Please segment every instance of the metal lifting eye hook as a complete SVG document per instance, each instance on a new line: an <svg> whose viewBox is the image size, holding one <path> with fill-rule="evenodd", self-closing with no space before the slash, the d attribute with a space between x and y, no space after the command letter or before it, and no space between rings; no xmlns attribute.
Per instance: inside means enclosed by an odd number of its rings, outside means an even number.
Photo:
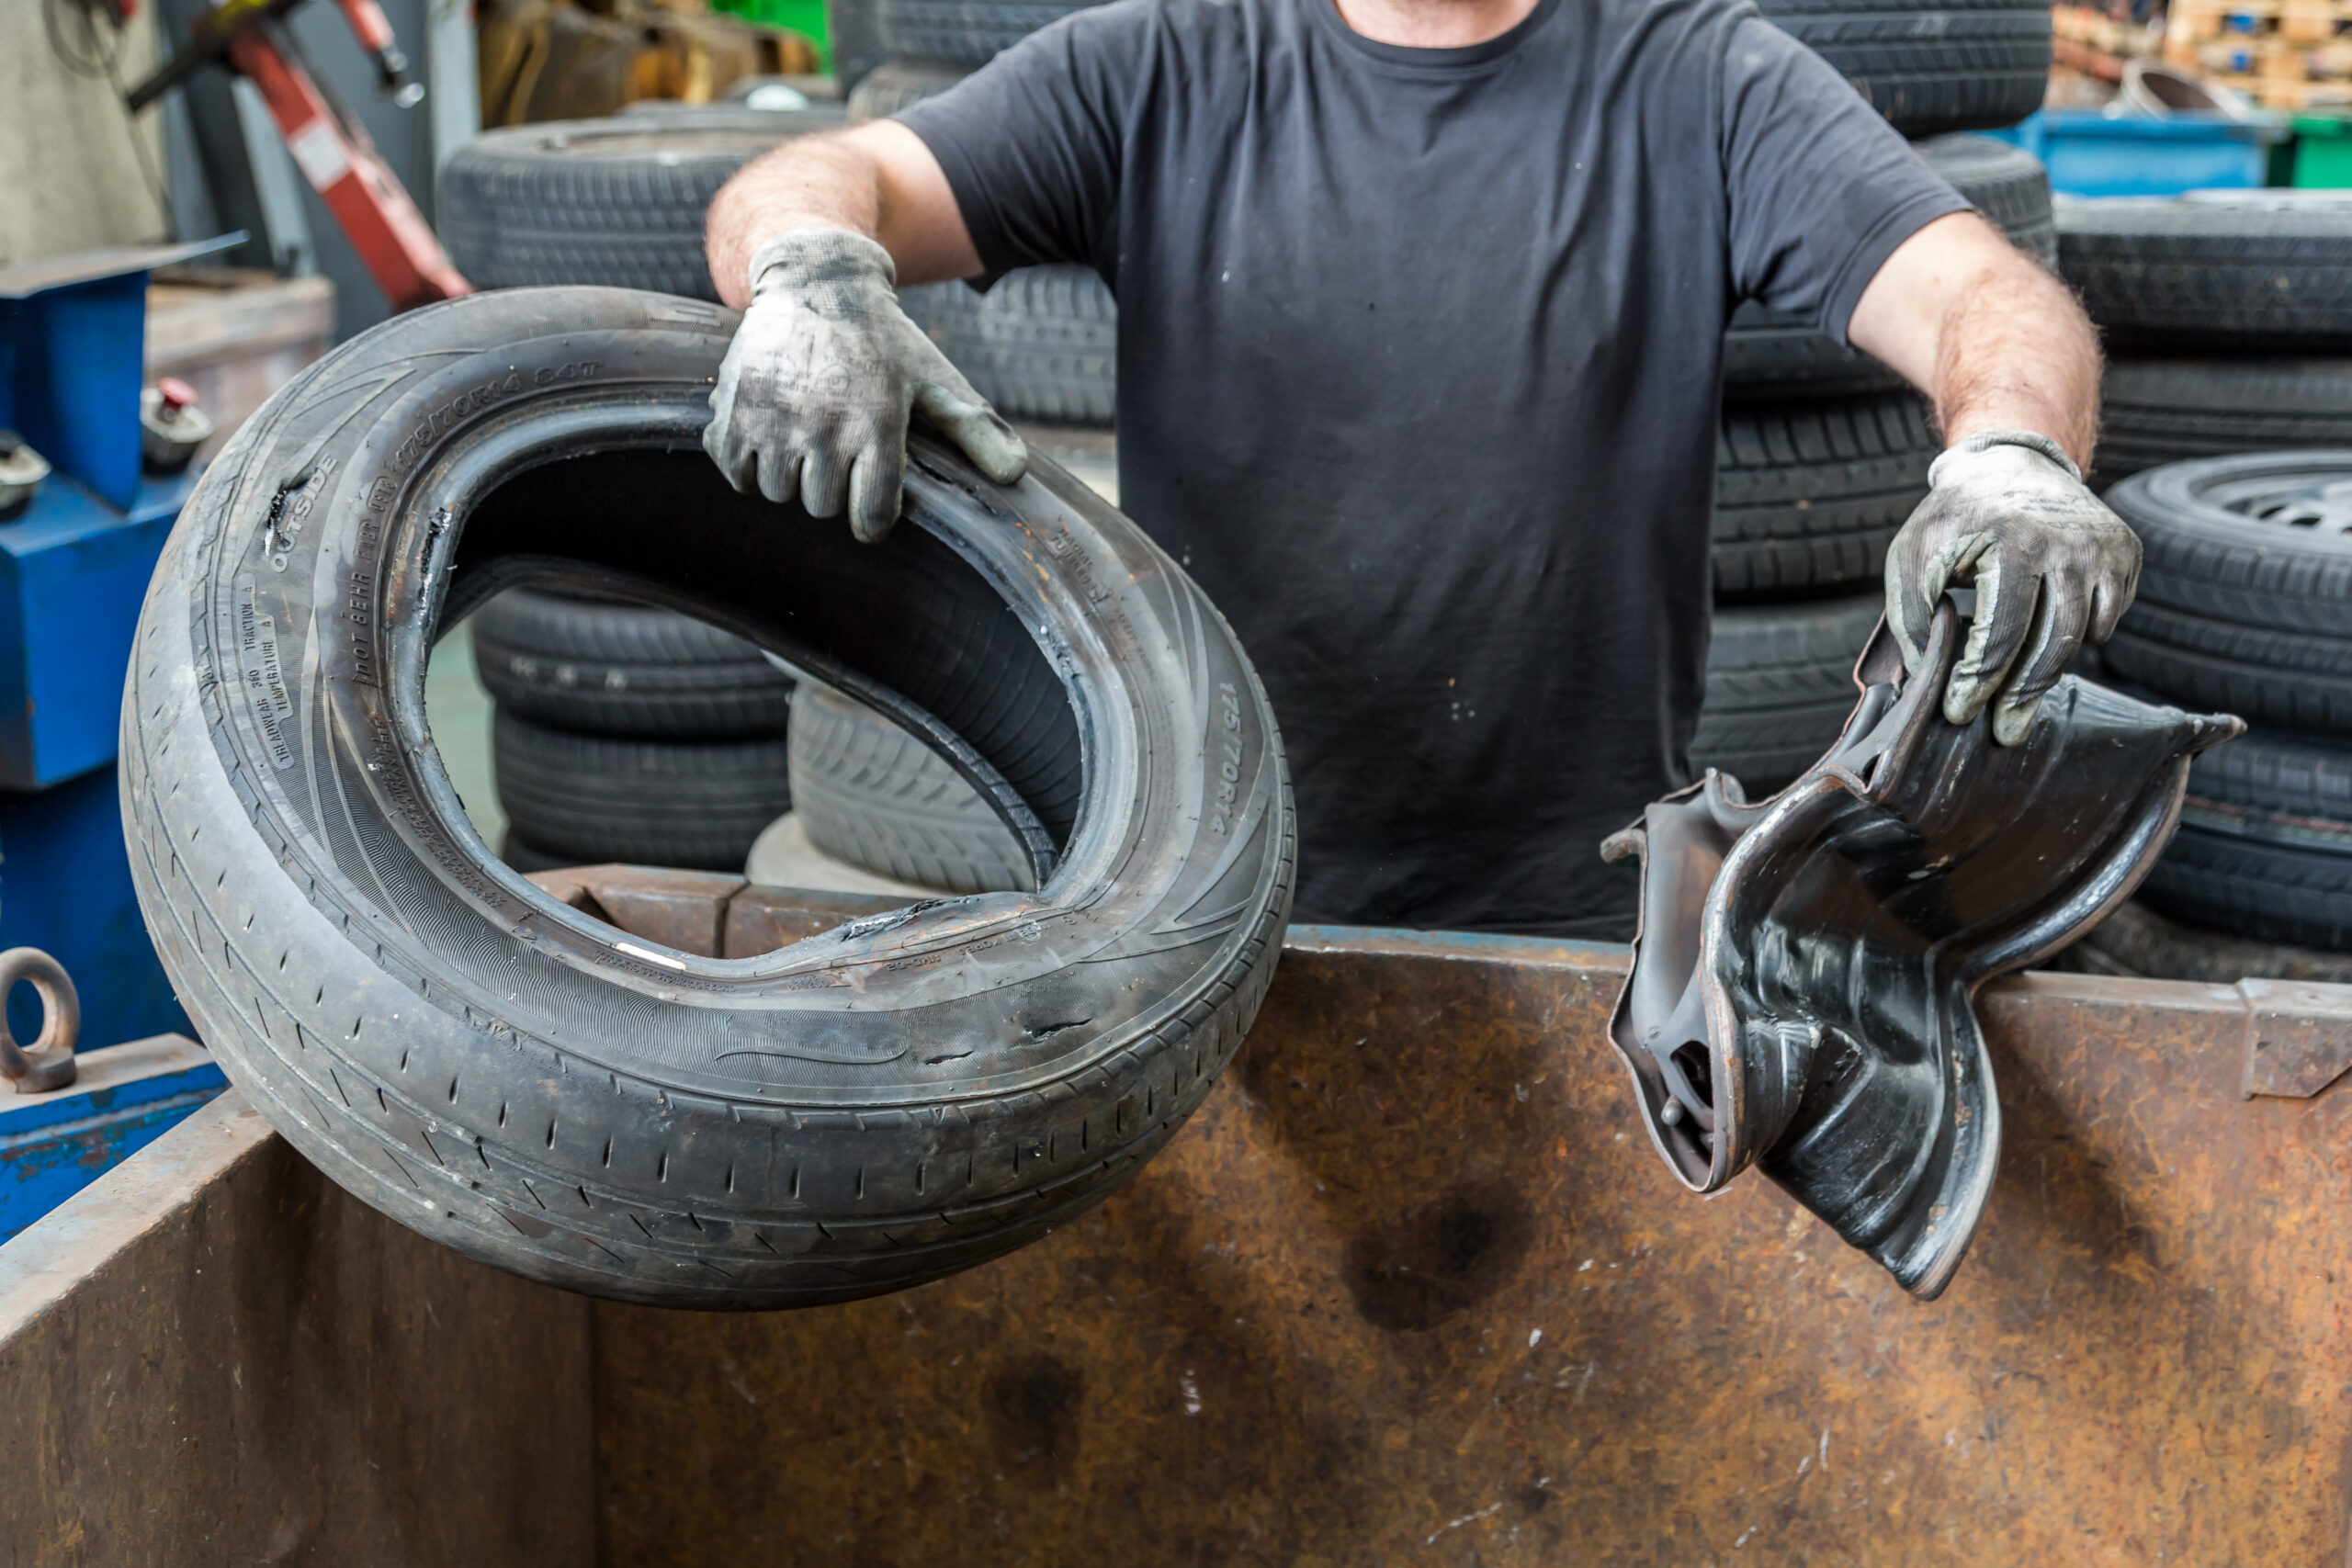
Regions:
<svg viewBox="0 0 2352 1568"><path fill-rule="evenodd" d="M43 1021L40 1034L29 1048L18 1045L6 1023L4 1006L0 1006L0 1076L7 1079L17 1095L47 1092L71 1086L76 1079L74 1052L80 1023L78 995L71 979L56 959L38 948L19 947L0 952L0 1004L19 980L31 984L43 1004Z"/></svg>

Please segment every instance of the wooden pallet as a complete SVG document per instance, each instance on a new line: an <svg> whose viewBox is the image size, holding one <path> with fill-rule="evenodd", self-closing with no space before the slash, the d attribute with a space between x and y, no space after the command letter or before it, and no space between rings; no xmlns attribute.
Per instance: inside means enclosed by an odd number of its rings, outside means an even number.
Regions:
<svg viewBox="0 0 2352 1568"><path fill-rule="evenodd" d="M2352 0L2175 0L2167 17L2162 50L2166 62L2237 91L2267 108L2290 109L2352 104Z"/></svg>

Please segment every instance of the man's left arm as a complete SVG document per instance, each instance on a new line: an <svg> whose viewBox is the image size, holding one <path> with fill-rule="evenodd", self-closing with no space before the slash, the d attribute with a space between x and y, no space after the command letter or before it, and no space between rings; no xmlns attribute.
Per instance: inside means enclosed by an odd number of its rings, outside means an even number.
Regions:
<svg viewBox="0 0 2352 1568"><path fill-rule="evenodd" d="M1974 213L1952 213L1922 226L1887 256L1855 303L1848 328L1850 342L1893 367L1930 396L1948 447L1930 469L1931 491L1893 542L1885 569L1889 625L1915 665L1935 608L1948 586L1973 585L1977 595L1967 642L1945 694L1945 717L1966 724L1991 703L1996 741L2015 745L2028 734L2036 707L2082 643L2104 643L2132 599L2140 558L2139 540L2081 481L2097 434L2100 356L2092 325L2066 288Z"/></svg>

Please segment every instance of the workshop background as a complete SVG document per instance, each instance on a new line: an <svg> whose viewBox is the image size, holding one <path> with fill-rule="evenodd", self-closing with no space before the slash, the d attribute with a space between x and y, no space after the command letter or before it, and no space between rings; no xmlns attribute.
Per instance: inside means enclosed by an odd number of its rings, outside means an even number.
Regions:
<svg viewBox="0 0 2352 1568"><path fill-rule="evenodd" d="M2350 1220L2331 1085L2352 1055L2352 0L2120 0L2107 6L1771 0L1761 8L1834 62L1986 216L2079 293L2110 355L2094 481L2146 547L2138 603L2075 673L2250 728L2195 761L2177 833L2132 901L1985 1007L2015 1123L2006 1169L2035 1171L1938 1318L1900 1300L1760 1181L1661 1219L1650 1168L1571 1181L1530 1104L1600 1145L1640 1144L1601 1038L1623 953L1320 929L1295 936L1247 1064L1134 1194L1000 1266L854 1308L737 1317L588 1303L437 1252L330 1187L240 1105L173 994L133 899L115 764L125 671L148 575L203 466L275 391L339 343L457 289L602 282L709 299L702 219L718 186L761 151L944 92L1069 0L383 0L373 22L337 0L21 0L0 20L0 950L6 1011L40 1091L0 1097L1 1364L28 1393L0 1421L0 1449L115 1478L0 1506L9 1561L575 1562L1029 1560L1370 1562L1455 1546L1492 1561L2075 1561L2300 1562L2344 1555L2352 1422L2334 1284ZM424 694L442 763L483 842L598 918L713 885L887 901L1031 887L1030 861L995 809L920 738L715 626L622 598L509 589L444 636ZM1693 760L1765 796L1837 741L1883 602L1883 563L1940 446L1925 400L1871 358L1750 304L1727 325L1717 460L1713 645ZM906 289L907 310L1035 447L1115 503L1115 299L1088 269ZM127 100L239 6L267 14L269 62L212 51L136 112ZM255 82L288 61L325 95L334 149L286 129L300 93ZM372 158L389 182L357 219L319 160ZM1167 1291L1145 1343L1098 1323L1111 1300ZM1391 1046L1356 1122L1324 1090ZM650 884L560 874L617 864L718 879ZM263 1431L238 1390L247 1365L276 1380ZM1746 1375L1799 1348L1820 1369Z"/></svg>

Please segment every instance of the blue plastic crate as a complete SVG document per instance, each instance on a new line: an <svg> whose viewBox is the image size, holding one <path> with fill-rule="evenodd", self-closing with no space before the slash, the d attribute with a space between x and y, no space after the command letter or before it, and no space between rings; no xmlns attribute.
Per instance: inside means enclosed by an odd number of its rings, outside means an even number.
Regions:
<svg viewBox="0 0 2352 1568"><path fill-rule="evenodd" d="M2290 135L2288 123L2272 116L2242 121L2217 115L2177 115L2164 118L2110 116L2098 111L2043 109L2010 129L1992 133L2035 154L2046 165L2053 191L2086 197L2172 197L2190 190L2255 188L2266 185L2270 147Z"/></svg>

